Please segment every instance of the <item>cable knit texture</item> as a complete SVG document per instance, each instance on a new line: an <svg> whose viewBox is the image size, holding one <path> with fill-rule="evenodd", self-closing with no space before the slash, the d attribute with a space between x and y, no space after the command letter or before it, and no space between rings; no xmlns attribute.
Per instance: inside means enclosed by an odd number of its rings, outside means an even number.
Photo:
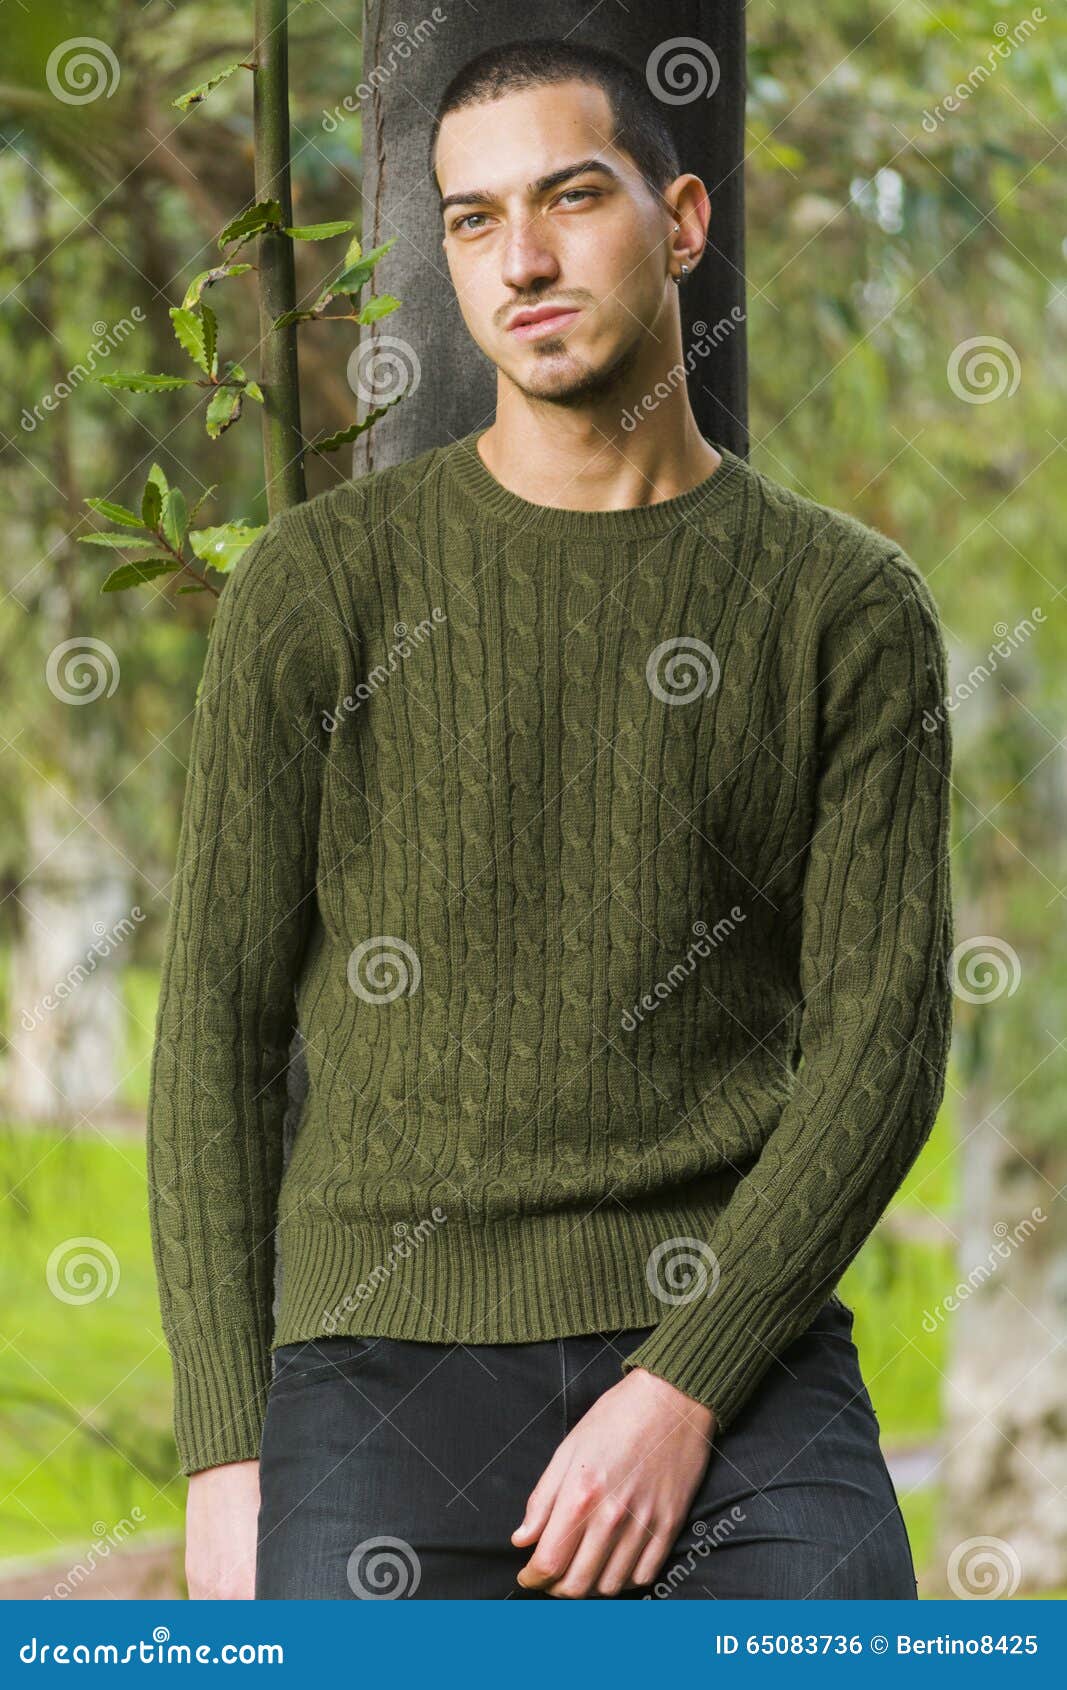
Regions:
<svg viewBox="0 0 1067 1690"><path fill-rule="evenodd" d="M949 734L945 645L931 593L913 564L879 532L787 490L727 451L717 472L681 496L630 509L583 512L533 504L504 488L480 460L476 434L334 489L275 519L235 567L215 613L196 707L154 1046L148 1121L150 1215L163 1322L174 1365L176 1438L183 1472L258 1455L274 1346L335 1332L477 1345L654 1324L619 1372L643 1365L733 1423L768 1368L817 1313L895 1193L931 1128L943 1091L950 1030ZM294 1026L306 1039L310 1094L283 1178L282 1131ZM277 1318L273 1314L275 1249L284 1265Z"/></svg>

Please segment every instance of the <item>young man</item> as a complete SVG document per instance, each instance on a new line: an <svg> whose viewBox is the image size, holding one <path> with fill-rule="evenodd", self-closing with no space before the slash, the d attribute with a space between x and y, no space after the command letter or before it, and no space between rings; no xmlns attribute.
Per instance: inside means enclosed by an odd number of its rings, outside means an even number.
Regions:
<svg viewBox="0 0 1067 1690"><path fill-rule="evenodd" d="M174 1362L176 1436L189 1491L187 1566L194 1597L916 1597L910 1550L837 1284L927 1138L943 1092L950 1026L949 744L944 643L931 595L910 560L883 534L787 490L698 434L684 385L677 285L701 260L710 208L641 79L607 54L530 42L480 56L442 98L432 151L448 266L471 338L499 369L496 420L468 437L320 496L275 521L237 566L216 613L198 705L159 1012L149 1123L151 1209L163 1318ZM283 1180L280 1149L290 1040L297 1021L307 1042L310 1098ZM275 1237L283 1262L281 1307L271 1319Z"/></svg>

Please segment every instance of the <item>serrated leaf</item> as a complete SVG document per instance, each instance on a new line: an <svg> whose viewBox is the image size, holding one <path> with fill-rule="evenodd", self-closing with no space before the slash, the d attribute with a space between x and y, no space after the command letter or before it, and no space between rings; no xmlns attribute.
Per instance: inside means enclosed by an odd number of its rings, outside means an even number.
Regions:
<svg viewBox="0 0 1067 1690"><path fill-rule="evenodd" d="M214 376L217 370L217 320L213 311L207 305L203 305L200 312L203 328L203 337L205 354L207 361L207 373Z"/></svg>
<svg viewBox="0 0 1067 1690"><path fill-rule="evenodd" d="M382 406L374 409L361 421L353 424L333 435L322 437L310 443L310 450L319 453L333 451L357 438L387 411L404 398L405 394L400 394Z"/></svg>
<svg viewBox="0 0 1067 1690"><path fill-rule="evenodd" d="M194 554L222 573L228 571L257 536L263 532L262 526L251 526L238 523L230 523L201 530L189 531L189 542Z"/></svg>
<svg viewBox="0 0 1067 1690"><path fill-rule="evenodd" d="M115 372L96 376L90 378L102 385L134 392L145 392L161 390L174 390L196 385L195 381L187 378L142 372Z"/></svg>
<svg viewBox="0 0 1067 1690"><path fill-rule="evenodd" d="M86 498L84 501L88 507L110 520L125 526L139 528L144 526L141 517L126 507L111 501L100 498Z"/></svg>
<svg viewBox="0 0 1067 1690"><path fill-rule="evenodd" d="M371 298L360 310L357 317L357 321L364 325L373 323L390 314L399 307L400 301L390 294L385 294Z"/></svg>
<svg viewBox="0 0 1067 1690"><path fill-rule="evenodd" d="M188 309L199 302L205 290L223 279L248 272L253 268L252 264L243 262L223 265L203 271L190 283L183 300L183 308Z"/></svg>
<svg viewBox="0 0 1067 1690"><path fill-rule="evenodd" d="M110 573L100 587L101 592L112 592L147 583L160 576L180 569L181 565L173 560L165 558L151 558L123 564Z"/></svg>
<svg viewBox="0 0 1067 1690"><path fill-rule="evenodd" d="M234 240L244 240L266 227L281 227L281 205L276 199L253 204L229 223L217 238L220 250Z"/></svg>
<svg viewBox="0 0 1067 1690"><path fill-rule="evenodd" d="M162 495L168 491L169 485L166 475L161 466L158 462L154 462L149 471L148 480L156 485Z"/></svg>
<svg viewBox="0 0 1067 1690"><path fill-rule="evenodd" d="M168 491L163 500L161 522L165 538L176 552L180 552L184 541L188 521L186 500L180 489L174 488Z"/></svg>
<svg viewBox="0 0 1067 1690"><path fill-rule="evenodd" d="M363 251L359 237L353 237L347 248L343 263L346 268L350 266L362 257Z"/></svg>
<svg viewBox="0 0 1067 1690"><path fill-rule="evenodd" d="M201 507L206 501L217 489L218 484L214 484L202 493L191 508L189 512L190 523Z"/></svg>
<svg viewBox="0 0 1067 1690"><path fill-rule="evenodd" d="M158 480L152 472L147 480L142 496L142 516L145 526L154 530L158 528L161 515L163 493ZM153 466L153 473L159 467Z"/></svg>
<svg viewBox="0 0 1067 1690"><path fill-rule="evenodd" d="M241 413L243 396L241 388L234 386L222 385L215 390L207 409L205 421L208 435L212 438L217 438L239 418Z"/></svg>
<svg viewBox="0 0 1067 1690"><path fill-rule="evenodd" d="M356 225L350 220L342 220L307 226L286 227L283 231L293 239L314 241L331 238L350 230Z"/></svg>
<svg viewBox="0 0 1067 1690"><path fill-rule="evenodd" d="M248 381L245 386L244 391L246 396L255 400L261 404L265 403L264 396L258 383L254 381Z"/></svg>
<svg viewBox="0 0 1067 1690"><path fill-rule="evenodd" d="M176 337L183 348L193 360L206 374L210 373L210 366L204 342L204 331L201 318L194 311L183 308L170 307L169 313Z"/></svg>
<svg viewBox="0 0 1067 1690"><path fill-rule="evenodd" d="M188 111L203 101L210 92L235 73L237 69L243 68L242 62L238 61L227 66L200 84L182 94L171 102L173 106L182 111Z"/></svg>
<svg viewBox="0 0 1067 1690"><path fill-rule="evenodd" d="M328 285L333 293L358 293L369 279L377 262L395 245L396 237L392 238L359 258L354 264L347 265L341 271Z"/></svg>
<svg viewBox="0 0 1067 1690"><path fill-rule="evenodd" d="M128 549L146 549L150 551L158 551L158 541L150 538L133 538L123 534L103 533L77 536L78 543L87 543L109 548Z"/></svg>

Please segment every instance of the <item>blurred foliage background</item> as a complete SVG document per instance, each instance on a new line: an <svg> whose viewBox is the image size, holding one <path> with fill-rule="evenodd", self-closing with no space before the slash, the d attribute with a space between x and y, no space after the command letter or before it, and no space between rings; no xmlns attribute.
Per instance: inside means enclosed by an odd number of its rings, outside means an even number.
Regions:
<svg viewBox="0 0 1067 1690"><path fill-rule="evenodd" d="M1067 1424L1064 1070L1063 853L1066 813L1063 360L1067 336L1062 117L1067 100L1064 24L1050 9L798 0L790 8L750 6L746 183L752 460L773 477L892 534L923 570L940 608L953 660L955 898L961 970L952 1065L942 1118L905 1188L840 1289L857 1310L856 1338L927 1594L953 1593L961 1542L981 1537L1007 1595L1067 1589ZM97 525L82 501L101 494L135 506L152 462L203 505L200 522L266 521L257 416L208 441L199 393L115 394L85 379L91 346L99 368L183 369L166 311L217 257L218 230L252 198L251 86L241 71L185 115L170 100L249 48L249 6L66 0L43 10L5 9L7 56L0 74L0 385L3 391L0 802L0 1288L0 1559L82 1563L134 1517L142 1542L174 1540L184 1499L169 1433L169 1364L160 1336L144 1203L143 1116L158 966L194 695L214 599L156 589L100 596L109 559L75 540ZM293 6L291 55L295 221L359 218L361 129L358 111L331 127L321 121L360 81L359 7ZM349 423L351 326L314 325L300 340L305 434ZM56 100L40 73L55 45L80 34L107 40L122 71L110 92L83 105ZM258 333L253 279L246 276L214 292L227 355L254 363ZM73 708L47 667L58 645L88 639L93 708ZM41 1000L95 942L90 975L57 1010ZM298 292L313 290L326 262L318 245L297 246ZM102 1240L77 1291L62 1257L79 1239ZM348 470L345 453L308 463L312 494Z"/></svg>

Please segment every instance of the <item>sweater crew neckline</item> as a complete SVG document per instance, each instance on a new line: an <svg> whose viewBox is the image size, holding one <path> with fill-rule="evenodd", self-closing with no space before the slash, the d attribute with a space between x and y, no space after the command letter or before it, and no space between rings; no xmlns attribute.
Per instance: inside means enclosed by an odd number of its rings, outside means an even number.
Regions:
<svg viewBox="0 0 1067 1690"><path fill-rule="evenodd" d="M586 510L539 504L528 500L502 485L489 470L477 449L477 443L488 428L488 424L441 449L450 476L485 514L530 533L551 533L578 540L615 540L661 534L733 505L741 498L753 472L747 462L721 445L709 440L723 459L712 474L684 492L650 504L631 507Z"/></svg>

